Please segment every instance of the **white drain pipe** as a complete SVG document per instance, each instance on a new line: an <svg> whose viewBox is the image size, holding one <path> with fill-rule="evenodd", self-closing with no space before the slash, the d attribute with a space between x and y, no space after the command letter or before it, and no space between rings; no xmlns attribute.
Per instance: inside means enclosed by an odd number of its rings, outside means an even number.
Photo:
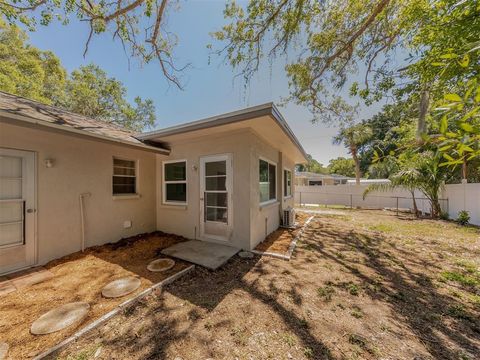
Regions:
<svg viewBox="0 0 480 360"><path fill-rule="evenodd" d="M80 212L81 222L81 234L82 238L81 245L81 251L84 252L85 248L85 224L84 207L84 203L83 199L86 197L90 197L92 193L83 193L79 195Z"/></svg>

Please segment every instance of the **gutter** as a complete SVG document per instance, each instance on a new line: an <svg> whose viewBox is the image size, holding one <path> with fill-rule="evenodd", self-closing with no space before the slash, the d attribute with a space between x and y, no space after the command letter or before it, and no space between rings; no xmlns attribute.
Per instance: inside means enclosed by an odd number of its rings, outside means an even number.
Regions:
<svg viewBox="0 0 480 360"><path fill-rule="evenodd" d="M123 145L140 149L145 151L168 155L170 154L170 150L147 145L143 143L136 143L103 135L97 134L83 130L76 129L72 127L56 124L22 115L14 114L4 110L0 109L0 122L10 123L14 125L19 125L15 122L20 121L24 123L23 126L32 127L38 126L46 128L46 130L54 131L84 137L91 138L107 142Z"/></svg>

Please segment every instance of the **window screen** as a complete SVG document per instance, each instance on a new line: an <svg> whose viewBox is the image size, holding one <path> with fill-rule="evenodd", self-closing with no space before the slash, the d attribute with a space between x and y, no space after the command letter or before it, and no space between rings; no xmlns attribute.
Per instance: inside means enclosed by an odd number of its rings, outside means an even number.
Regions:
<svg viewBox="0 0 480 360"><path fill-rule="evenodd" d="M260 203L261 203L276 199L276 165L268 162L264 160L259 160L259 177L260 199Z"/></svg>
<svg viewBox="0 0 480 360"><path fill-rule="evenodd" d="M112 181L113 185L113 195L136 194L137 191L136 186L137 181L136 176L136 161L132 160L127 160L115 158L113 160L113 177Z"/></svg>
<svg viewBox="0 0 480 360"><path fill-rule="evenodd" d="M164 163L164 169L163 173L164 177L164 202L177 203L187 203L187 192L186 169L186 161L180 161L176 162Z"/></svg>

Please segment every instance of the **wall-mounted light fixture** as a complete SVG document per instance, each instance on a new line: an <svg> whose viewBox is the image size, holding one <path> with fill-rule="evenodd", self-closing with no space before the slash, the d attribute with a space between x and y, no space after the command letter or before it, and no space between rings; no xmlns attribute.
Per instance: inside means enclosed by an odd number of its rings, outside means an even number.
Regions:
<svg viewBox="0 0 480 360"><path fill-rule="evenodd" d="M197 165L192 165L192 169L193 171L197 171L198 169Z"/></svg>
<svg viewBox="0 0 480 360"><path fill-rule="evenodd" d="M50 168L54 167L54 163L55 163L54 159L48 158L44 160L44 163L46 168Z"/></svg>

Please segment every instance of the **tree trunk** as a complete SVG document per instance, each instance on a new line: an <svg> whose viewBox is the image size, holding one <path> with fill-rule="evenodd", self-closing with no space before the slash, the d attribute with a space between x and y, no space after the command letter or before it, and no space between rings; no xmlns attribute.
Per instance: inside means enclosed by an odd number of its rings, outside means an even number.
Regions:
<svg viewBox="0 0 480 360"><path fill-rule="evenodd" d="M426 116L428 111L429 105L429 92L427 89L423 89L425 90L422 90L421 97L419 105L419 116L417 125L417 129L416 136L419 141L422 139L422 135L426 133L427 129L426 128Z"/></svg>
<svg viewBox="0 0 480 360"><path fill-rule="evenodd" d="M357 155L357 148L354 146L353 145L350 149L351 154L353 159L355 163L355 169L356 181L356 185L360 185L361 172L360 167L360 163L359 159Z"/></svg>
<svg viewBox="0 0 480 360"><path fill-rule="evenodd" d="M467 182L467 162L466 158L464 158L462 166L462 179L465 181L463 182Z"/></svg>
<svg viewBox="0 0 480 360"><path fill-rule="evenodd" d="M431 199L431 204L432 210L431 217L434 218L438 218L441 213L441 207L439 202L438 197L435 197Z"/></svg>
<svg viewBox="0 0 480 360"><path fill-rule="evenodd" d="M415 193L416 192L412 191L411 190L412 198L414 213L415 217L419 218L419 213L418 208L415 197Z"/></svg>

